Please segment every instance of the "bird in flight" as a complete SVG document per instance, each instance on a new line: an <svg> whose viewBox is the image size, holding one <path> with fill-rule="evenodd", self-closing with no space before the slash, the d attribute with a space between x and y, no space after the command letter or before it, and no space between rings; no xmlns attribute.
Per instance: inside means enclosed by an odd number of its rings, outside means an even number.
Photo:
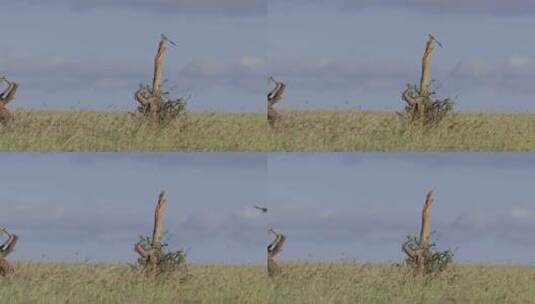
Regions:
<svg viewBox="0 0 535 304"><path fill-rule="evenodd" d="M175 46L177 46L176 43L169 39L166 35L162 33L161 36L162 40L164 40Z"/></svg>
<svg viewBox="0 0 535 304"><path fill-rule="evenodd" d="M259 210L263 213L265 213L269 210L268 209L264 207L260 207L256 205L252 207L256 208L255 209Z"/></svg>

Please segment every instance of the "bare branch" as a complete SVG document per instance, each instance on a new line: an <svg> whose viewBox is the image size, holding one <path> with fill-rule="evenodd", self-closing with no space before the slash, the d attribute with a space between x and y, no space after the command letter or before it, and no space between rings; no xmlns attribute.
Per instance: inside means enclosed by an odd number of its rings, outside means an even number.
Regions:
<svg viewBox="0 0 535 304"><path fill-rule="evenodd" d="M159 196L155 211L154 220L154 227L152 239L152 248L154 249L160 247L163 233L163 221L164 209L166 201L165 196L165 191L162 191Z"/></svg>
<svg viewBox="0 0 535 304"><path fill-rule="evenodd" d="M430 35L430 36L427 42L422 60L422 71L420 85L420 89L419 96L429 96L429 90L431 83L431 63L432 53L434 49L433 41L435 41L434 37Z"/></svg>
<svg viewBox="0 0 535 304"><path fill-rule="evenodd" d="M402 249L407 256L411 264L416 266L416 271L421 272L424 270L426 262L426 253L429 249L429 244L431 229L431 223L430 219L431 213L431 209L433 205L433 192L429 191L426 196L426 198L422 212L422 219L420 235L420 239L418 240L409 239L402 245Z"/></svg>
<svg viewBox="0 0 535 304"><path fill-rule="evenodd" d="M431 231L431 209L433 205L434 200L433 199L433 192L429 191L427 194L422 213L422 220L420 237L419 244L420 248L427 248L429 242Z"/></svg>
<svg viewBox="0 0 535 304"><path fill-rule="evenodd" d="M146 259L152 254L152 250L147 250L141 243L137 243L134 248L137 253L142 257Z"/></svg>
<svg viewBox="0 0 535 304"><path fill-rule="evenodd" d="M145 259L146 263L152 267L157 265L160 261L160 255L162 246L161 242L163 233L163 221L164 209L166 202L165 195L165 191L162 191L159 195L157 203L155 208L154 219L154 224L152 238L150 241L146 242L143 240L139 242L134 246L134 250L144 259Z"/></svg>
<svg viewBox="0 0 535 304"><path fill-rule="evenodd" d="M281 251L286 239L284 234L275 232L272 228L268 231L275 235L275 238L272 243L268 245L267 250L267 268L268 274L271 278L281 273L280 266L276 263L274 259L276 255L278 255Z"/></svg>
<svg viewBox="0 0 535 304"><path fill-rule="evenodd" d="M407 240L402 246L402 250L406 253L408 257L412 259L416 259L417 254L417 250L413 248L411 240Z"/></svg>
<svg viewBox="0 0 535 304"><path fill-rule="evenodd" d="M146 87L142 85L140 85L140 87L135 93L135 98L138 102L139 104L143 106L147 106L150 102L149 99L150 97Z"/></svg>
<svg viewBox="0 0 535 304"><path fill-rule="evenodd" d="M280 114L275 110L274 105L281 100L286 89L286 84L283 82L276 81L273 77L269 77L269 81L274 83L275 87L268 93L267 98L267 118L269 125L273 127L276 121L280 118Z"/></svg>
<svg viewBox="0 0 535 304"><path fill-rule="evenodd" d="M0 257L7 257L14 249L18 240L18 236L10 233L4 228L0 228L0 231L7 235L8 239L1 245L0 246Z"/></svg>
<svg viewBox="0 0 535 304"><path fill-rule="evenodd" d="M413 107L418 104L415 97L413 97L412 92L413 91L411 85L407 83L407 87L404 92L403 90L402 96L403 100L407 102L407 104L411 107Z"/></svg>
<svg viewBox="0 0 535 304"><path fill-rule="evenodd" d="M8 238L0 247L0 276L4 276L14 271L14 267L5 259L8 255L14 251L16 245L18 240L18 236L14 234L9 233L5 228L0 228L0 232L8 236Z"/></svg>
<svg viewBox="0 0 535 304"><path fill-rule="evenodd" d="M272 105L273 105L281 100L286 88L286 84L284 82L280 82L276 81L273 77L269 77L270 81L274 83L275 87L268 93L268 102Z"/></svg>
<svg viewBox="0 0 535 304"><path fill-rule="evenodd" d="M2 77L1 80L7 84L7 88L0 94L0 104L1 102L4 106L6 105L15 98L15 94L16 94L18 88L18 84L14 82L9 81L6 77Z"/></svg>
<svg viewBox="0 0 535 304"><path fill-rule="evenodd" d="M163 74L163 64L167 48L166 43L168 41L164 35L159 43L157 53L154 60L154 74L153 79L152 96L161 96L161 85Z"/></svg>
<svg viewBox="0 0 535 304"><path fill-rule="evenodd" d="M275 235L275 238L271 244L267 247L268 253L270 256L274 257L279 254L282 250L282 248L286 239L285 235L276 232L272 229L268 230L273 234Z"/></svg>

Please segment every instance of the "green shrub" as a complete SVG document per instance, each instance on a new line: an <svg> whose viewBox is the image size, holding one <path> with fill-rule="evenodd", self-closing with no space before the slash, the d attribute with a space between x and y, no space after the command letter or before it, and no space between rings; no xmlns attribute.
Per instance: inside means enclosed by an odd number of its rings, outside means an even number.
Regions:
<svg viewBox="0 0 535 304"><path fill-rule="evenodd" d="M417 96L419 91L416 85L408 85L407 94L413 98L421 101L424 109L423 111L414 110L413 106L407 104L405 107L403 112L398 113L406 123L413 125L418 125L426 127L432 127L436 126L447 117L453 114L454 108L454 102L449 98L440 99L436 97L436 91L431 91L428 96Z"/></svg>
<svg viewBox="0 0 535 304"><path fill-rule="evenodd" d="M141 245L146 250L155 250L154 255L157 261L155 265L150 264L146 258L140 257L137 260L136 268L153 272L159 275L173 274L179 272L187 272L186 263L186 253L182 250L173 251L169 249L169 245L166 241L162 241L159 247L155 248L152 247L152 241L150 236L140 236L140 240L137 244Z"/></svg>
<svg viewBox="0 0 535 304"><path fill-rule="evenodd" d="M407 242L411 247L415 248L419 248L419 250L422 250L422 255L424 260L424 264L423 273L426 275L433 276L437 275L441 273L449 267L453 262L454 255L454 251L448 249L443 251L436 250L436 243L430 243L424 248L420 248L420 245L416 236L407 236ZM418 266L415 260L408 257L405 261L406 265L415 270L418 270Z"/></svg>

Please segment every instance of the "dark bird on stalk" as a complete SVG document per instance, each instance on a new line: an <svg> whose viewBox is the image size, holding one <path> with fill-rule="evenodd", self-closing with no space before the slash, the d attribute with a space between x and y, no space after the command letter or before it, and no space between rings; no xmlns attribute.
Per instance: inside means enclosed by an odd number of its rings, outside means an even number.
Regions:
<svg viewBox="0 0 535 304"><path fill-rule="evenodd" d="M177 46L176 43L169 39L166 35L162 33L161 36L162 40L166 41L173 45L173 46Z"/></svg>
<svg viewBox="0 0 535 304"><path fill-rule="evenodd" d="M255 205L256 206L252 206L256 209L259 210L263 213L265 213L269 210L268 209L264 207L260 207Z"/></svg>
<svg viewBox="0 0 535 304"><path fill-rule="evenodd" d="M437 43L437 45L439 45L442 49L443 47L443 45L431 34L429 34L429 38Z"/></svg>

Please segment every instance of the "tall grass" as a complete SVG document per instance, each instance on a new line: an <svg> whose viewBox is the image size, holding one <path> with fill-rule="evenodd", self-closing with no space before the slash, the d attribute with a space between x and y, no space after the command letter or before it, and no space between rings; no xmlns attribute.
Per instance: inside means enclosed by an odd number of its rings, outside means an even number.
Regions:
<svg viewBox="0 0 535 304"><path fill-rule="evenodd" d="M431 129L411 128L394 113L378 112L283 112L283 120L276 129L269 128L264 113L189 113L187 119L179 119L160 129L154 129L125 113L117 112L91 112L15 111L15 123L8 128L0 128L0 151L108 151L112 152L133 151L362 151L535 151L535 114L457 114Z"/></svg>
<svg viewBox="0 0 535 304"><path fill-rule="evenodd" d="M297 263L283 264L283 276L269 280L263 266L194 265L189 267L189 279L185 281L171 279L158 281L144 276L124 265L93 265L83 264L75 265L18 263L16 272L12 277L0 279L0 302L7 303L214 303L400 303L532 303L535 298L535 267L503 266L456 266L437 278L430 280L414 276L407 269L388 265L338 264L311 264Z"/></svg>

